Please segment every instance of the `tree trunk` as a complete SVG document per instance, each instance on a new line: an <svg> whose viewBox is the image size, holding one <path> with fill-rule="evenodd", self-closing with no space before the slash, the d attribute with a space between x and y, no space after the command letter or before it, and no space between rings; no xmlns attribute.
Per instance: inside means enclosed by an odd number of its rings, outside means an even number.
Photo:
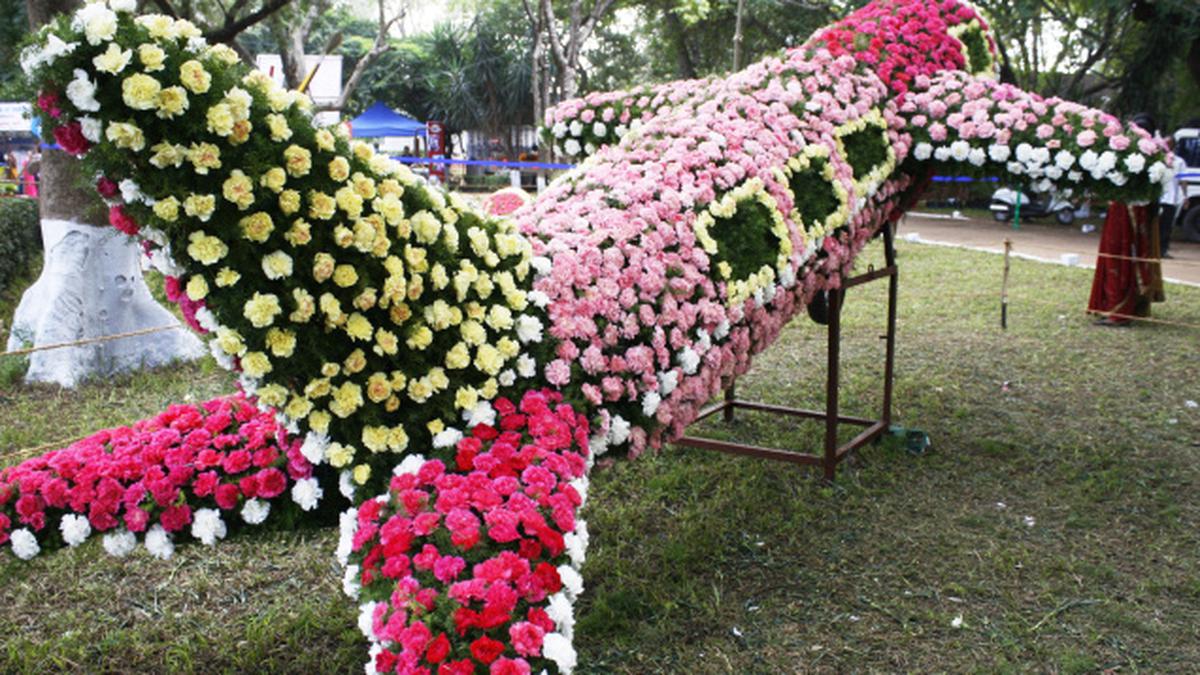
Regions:
<svg viewBox="0 0 1200 675"><path fill-rule="evenodd" d="M180 326L177 320L154 300L144 282L139 263L140 251L132 240L111 227L100 227L87 223L104 222L104 205L79 169L78 160L58 150L45 147L39 179L40 212L45 261L41 276L23 295L14 316L8 349L73 341L163 326ZM83 346L33 352L25 380L51 382L71 387L86 378L144 366L159 365L182 358L195 358L204 353L199 340L188 331L177 329ZM71 11L78 6L77 0L27 0L27 11L33 30L52 19L57 13Z"/></svg>

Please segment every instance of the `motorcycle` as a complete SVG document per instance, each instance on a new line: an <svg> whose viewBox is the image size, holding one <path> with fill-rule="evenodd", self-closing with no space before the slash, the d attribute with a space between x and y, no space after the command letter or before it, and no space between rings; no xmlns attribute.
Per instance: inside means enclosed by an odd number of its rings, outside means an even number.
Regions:
<svg viewBox="0 0 1200 675"><path fill-rule="evenodd" d="M1053 195L1043 195L1033 198L1024 193L1020 193L1019 215L1023 219L1028 218L1033 219L1053 216L1059 224L1068 225L1074 222L1076 209L1072 203ZM1017 209L1018 192L1008 188L1000 188L993 193L989 209L997 222L1010 222Z"/></svg>

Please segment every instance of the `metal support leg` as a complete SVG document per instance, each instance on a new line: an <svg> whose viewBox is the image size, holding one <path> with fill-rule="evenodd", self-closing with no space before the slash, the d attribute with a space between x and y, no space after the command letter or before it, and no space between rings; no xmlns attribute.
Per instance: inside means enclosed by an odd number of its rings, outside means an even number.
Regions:
<svg viewBox="0 0 1200 675"><path fill-rule="evenodd" d="M725 391L725 405L723 409L723 421L727 424L732 423L734 419L735 408L734 404L736 397L735 383L731 383Z"/></svg>
<svg viewBox="0 0 1200 675"><path fill-rule="evenodd" d="M828 297L829 309L828 318L827 373L827 384L825 418L825 443L823 463L824 479L830 482L834 480L838 458L838 431L839 413L840 317L844 292L841 288L829 292Z"/></svg>
<svg viewBox="0 0 1200 675"><path fill-rule="evenodd" d="M896 322L898 287L898 269L896 265L893 228L891 224L884 227L884 251L886 264L892 271L888 279L887 331L885 337L885 350L884 383L881 420L887 428L891 426L895 351Z"/></svg>

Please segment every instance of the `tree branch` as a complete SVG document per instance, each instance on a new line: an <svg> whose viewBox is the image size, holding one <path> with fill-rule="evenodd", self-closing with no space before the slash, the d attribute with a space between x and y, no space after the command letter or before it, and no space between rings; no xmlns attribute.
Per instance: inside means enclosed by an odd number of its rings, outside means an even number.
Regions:
<svg viewBox="0 0 1200 675"><path fill-rule="evenodd" d="M402 8L397 14L390 19L386 19L385 10L385 0L379 0L378 4L379 12L379 28L376 39L370 51L358 60L335 105L336 109L340 110L344 109L354 91L368 68L378 56L391 49L388 39L388 34L392 26L406 15L406 10Z"/></svg>
<svg viewBox="0 0 1200 675"><path fill-rule="evenodd" d="M236 21L229 21L233 17L228 17L224 25L219 28L208 31L203 36L211 42L228 42L241 32L269 17L277 11L287 5L292 0L267 0L260 9Z"/></svg>

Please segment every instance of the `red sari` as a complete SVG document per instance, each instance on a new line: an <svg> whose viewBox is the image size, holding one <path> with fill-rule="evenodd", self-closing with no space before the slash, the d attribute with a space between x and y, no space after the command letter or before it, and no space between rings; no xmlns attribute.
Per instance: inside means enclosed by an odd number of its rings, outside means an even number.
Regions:
<svg viewBox="0 0 1200 675"><path fill-rule="evenodd" d="M1088 307L1090 313L1099 314L1113 323L1125 323L1136 317L1149 317L1151 302L1163 300L1161 265L1157 262L1149 262L1145 259L1157 260L1159 255L1157 238L1146 206L1129 206L1120 202L1111 202L1101 234L1098 257Z"/></svg>

